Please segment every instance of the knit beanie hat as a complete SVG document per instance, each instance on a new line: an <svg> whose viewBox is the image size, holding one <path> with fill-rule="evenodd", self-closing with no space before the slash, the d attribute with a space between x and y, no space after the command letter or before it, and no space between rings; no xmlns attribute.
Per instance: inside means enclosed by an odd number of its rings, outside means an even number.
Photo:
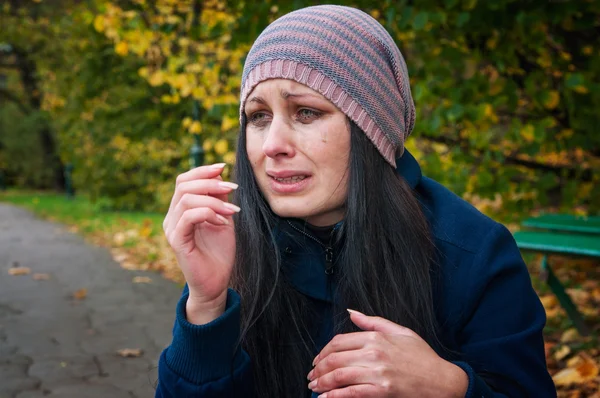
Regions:
<svg viewBox="0 0 600 398"><path fill-rule="evenodd" d="M406 64L400 51L387 31L371 16L355 8L332 5L323 5L304 8L285 15L270 24L255 41L246 59L242 77L240 105L240 121L244 110L245 102L252 90L262 81L277 78L290 79L305 85L322 94L358 125L374 144L386 161L395 167L395 158L403 153L405 140L414 128L415 109L410 89Z"/></svg>

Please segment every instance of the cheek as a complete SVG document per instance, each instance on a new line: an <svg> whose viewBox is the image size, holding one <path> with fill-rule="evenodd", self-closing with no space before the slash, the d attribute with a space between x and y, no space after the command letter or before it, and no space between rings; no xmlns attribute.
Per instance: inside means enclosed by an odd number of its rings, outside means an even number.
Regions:
<svg viewBox="0 0 600 398"><path fill-rule="evenodd" d="M246 139L246 151L248 158L251 163L253 167L259 160L263 154L262 148L263 144L258 135L254 134L247 134Z"/></svg>

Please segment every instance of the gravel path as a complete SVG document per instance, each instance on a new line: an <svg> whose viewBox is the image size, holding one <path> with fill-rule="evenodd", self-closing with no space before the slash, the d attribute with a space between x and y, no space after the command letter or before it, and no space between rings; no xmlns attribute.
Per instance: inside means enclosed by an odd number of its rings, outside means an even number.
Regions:
<svg viewBox="0 0 600 398"><path fill-rule="evenodd" d="M89 245L80 237L68 232L64 226L40 220L27 211L10 205L0 204L0 398L27 398L50 397L70 398L123 397L153 397L157 373L157 362L161 350L169 344L176 303L180 293L180 287L154 273L124 270L114 261L107 250ZM15 263L31 269L31 274L15 276L8 273ZM122 349L141 349L144 353L138 357L120 357L116 352ZM149 276L153 283L131 283L134 276ZM80 299L73 298L74 292L86 288L87 296ZM32 277L36 273L49 274L48 280L37 280Z"/></svg>

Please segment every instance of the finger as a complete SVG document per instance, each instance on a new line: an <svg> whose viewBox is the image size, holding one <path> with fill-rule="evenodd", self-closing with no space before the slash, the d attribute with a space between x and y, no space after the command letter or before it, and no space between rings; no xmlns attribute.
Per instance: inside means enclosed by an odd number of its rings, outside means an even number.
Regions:
<svg viewBox="0 0 600 398"><path fill-rule="evenodd" d="M354 333L338 334L325 346L313 361L313 365L316 367L320 360L335 352L339 352L357 350L365 347L366 345L377 341L380 337L377 332L356 332Z"/></svg>
<svg viewBox="0 0 600 398"><path fill-rule="evenodd" d="M311 381L335 370L341 368L357 366L368 366L373 359L378 359L376 355L371 355L373 350L365 351L369 349L359 349L355 350L338 352L334 352L322 358L314 368L308 374L307 378Z"/></svg>
<svg viewBox="0 0 600 398"><path fill-rule="evenodd" d="M225 163L216 163L218 164L207 165L194 168L186 172L179 175L176 179L176 187L184 182L202 179L208 179L215 178L221 174L225 166Z"/></svg>
<svg viewBox="0 0 600 398"><path fill-rule="evenodd" d="M216 213L211 208L205 207L199 208L189 209L184 212L176 226L168 237L169 238L169 242L173 248L178 249L183 242L189 241L194 232L195 225L205 222L207 222L216 226L221 226L225 227L232 224L224 217Z"/></svg>
<svg viewBox="0 0 600 398"><path fill-rule="evenodd" d="M202 179L183 182L178 185L171 200L170 210L176 206L185 194L210 195L215 197L223 201L227 201L227 194L238 188L237 184L219 180L214 178L212 179Z"/></svg>
<svg viewBox="0 0 600 398"><path fill-rule="evenodd" d="M229 217L235 213L240 211L240 208L232 204L210 196L202 195L197 195L186 193L175 207L168 216L169 220L165 226L165 233L169 233L171 229L176 226L184 212L190 209L206 207L211 208L216 213L226 217Z"/></svg>
<svg viewBox="0 0 600 398"><path fill-rule="evenodd" d="M383 318L374 316L368 316L357 311L348 309L351 321L360 328L366 331L375 331L387 334L400 334L408 336L413 336L415 333L410 329Z"/></svg>
<svg viewBox="0 0 600 398"><path fill-rule="evenodd" d="M329 391L325 394L319 395L319 398L357 398L355 397L368 398L381 397L386 396L385 389L378 386L367 384L362 384L360 385L354 385L342 388Z"/></svg>
<svg viewBox="0 0 600 398"><path fill-rule="evenodd" d="M361 367L346 367L342 368L336 369L309 383L308 387L314 392L321 393L354 385L367 384L372 384L377 383L375 371L369 368Z"/></svg>

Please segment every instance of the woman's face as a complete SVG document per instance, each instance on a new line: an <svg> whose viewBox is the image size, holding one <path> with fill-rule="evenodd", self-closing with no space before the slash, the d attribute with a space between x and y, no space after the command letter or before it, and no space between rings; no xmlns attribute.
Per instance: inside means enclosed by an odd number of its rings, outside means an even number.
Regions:
<svg viewBox="0 0 600 398"><path fill-rule="evenodd" d="M350 131L345 114L319 93L297 82L285 79L272 79L258 83L245 102L245 112L247 120L246 133L246 151L260 188L274 213L281 217L291 217L305 219L308 223L318 226L332 225L341 220L344 214L344 204L347 193L348 169L350 146Z"/></svg>

